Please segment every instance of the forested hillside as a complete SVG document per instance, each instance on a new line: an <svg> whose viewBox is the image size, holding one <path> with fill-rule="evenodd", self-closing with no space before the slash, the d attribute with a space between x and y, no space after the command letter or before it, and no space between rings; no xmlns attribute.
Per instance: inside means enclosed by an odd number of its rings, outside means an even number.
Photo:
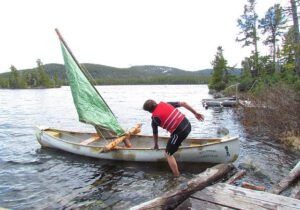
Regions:
<svg viewBox="0 0 300 210"><path fill-rule="evenodd" d="M212 70L208 69L196 71L187 71L170 67L149 65L143 66L133 66L129 68L118 68L96 64L82 64L92 77L90 78L93 83L106 85L117 84L191 84L206 84L210 75ZM62 64L49 64L41 65L41 61L39 59L37 68L21 70L17 70L13 65L10 72L0 74L0 87L5 88L29 88L45 86L46 87L51 87L63 85L67 85L68 84L64 67ZM45 85L44 86L40 80L44 80ZM48 76L46 78L42 76L44 74ZM50 80L47 83L46 80Z"/></svg>

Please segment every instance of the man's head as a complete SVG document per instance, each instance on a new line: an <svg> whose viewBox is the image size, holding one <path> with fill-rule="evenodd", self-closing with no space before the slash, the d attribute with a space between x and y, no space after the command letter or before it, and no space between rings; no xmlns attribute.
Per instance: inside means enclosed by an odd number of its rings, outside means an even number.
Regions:
<svg viewBox="0 0 300 210"><path fill-rule="evenodd" d="M143 108L146 112L147 111L151 113L153 112L157 105L157 104L154 100L150 99L146 101L145 102L143 106Z"/></svg>

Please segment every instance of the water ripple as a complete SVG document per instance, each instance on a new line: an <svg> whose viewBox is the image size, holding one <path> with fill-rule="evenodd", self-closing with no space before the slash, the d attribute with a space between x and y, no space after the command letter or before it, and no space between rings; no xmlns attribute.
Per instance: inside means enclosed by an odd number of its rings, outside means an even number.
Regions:
<svg viewBox="0 0 300 210"><path fill-rule="evenodd" d="M50 127L56 127L67 130L88 131L94 131L92 126L80 123L73 102L69 87L64 87L59 89L31 90L0 90L0 117L0 206L15 209L75 209L79 208L98 209L125 209L160 195L170 189L178 187L180 183L174 180L166 163L138 163L101 160L79 156L52 149L42 149L35 138L35 125L46 125ZM124 128L129 128L140 122L143 123L143 134L152 134L150 115L141 109L145 99L152 98L158 101L186 101L206 116L204 122L198 122L191 113L181 108L182 112L190 119L192 126L191 137L209 137L216 136L218 128L225 127L230 131L230 135L240 135L241 153L235 165L246 170L247 174L243 181L248 181L258 185L264 185L269 186L287 174L290 169L300 157L300 155L288 152L281 145L261 136L248 136L244 129L234 117L234 113L229 109L203 109L200 99L209 98L207 85L158 85L156 86L102 86L97 87ZM178 163L184 177L189 178L211 166L206 164L184 164ZM160 135L169 135L160 129ZM56 101L63 101L59 105Z"/></svg>

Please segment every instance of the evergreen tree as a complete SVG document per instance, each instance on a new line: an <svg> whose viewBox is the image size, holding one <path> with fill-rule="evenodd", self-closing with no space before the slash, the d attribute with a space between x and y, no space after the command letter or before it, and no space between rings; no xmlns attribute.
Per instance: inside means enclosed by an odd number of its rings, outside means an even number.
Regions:
<svg viewBox="0 0 300 210"><path fill-rule="evenodd" d="M4 78L0 78L0 88L9 88L9 81L8 80Z"/></svg>
<svg viewBox="0 0 300 210"><path fill-rule="evenodd" d="M244 6L244 12L238 20L238 26L241 30L239 34L241 36L236 38L236 41L240 42L244 42L243 47L250 46L254 46L254 67L251 72L252 72L252 76L256 76L259 74L258 63L258 55L259 57L258 50L258 44L259 36L258 38L257 28L258 16L255 10L256 0L247 0L249 4Z"/></svg>
<svg viewBox="0 0 300 210"><path fill-rule="evenodd" d="M294 27L291 27L287 33L284 36L282 48L281 54L283 66L284 71L285 70L291 71L295 70L295 57L294 38Z"/></svg>
<svg viewBox="0 0 300 210"><path fill-rule="evenodd" d="M9 87L12 88L16 89L21 88L26 88L26 86L27 86L25 81L23 80L22 75L21 76L18 70L17 70L15 66L11 65L10 70L11 70L9 78Z"/></svg>
<svg viewBox="0 0 300 210"><path fill-rule="evenodd" d="M250 89L252 84L253 80L251 76L251 69L255 68L254 67L254 60L250 58L245 58L242 62L242 69L240 77L240 81L239 88L241 91L245 91Z"/></svg>
<svg viewBox="0 0 300 210"><path fill-rule="evenodd" d="M53 77L54 83L55 88L56 87L60 86L59 77L58 79L58 74L56 71L54 74L54 79Z"/></svg>
<svg viewBox="0 0 300 210"><path fill-rule="evenodd" d="M19 72L17 72L17 68L16 70L15 66L11 65L10 69L11 71L9 77L9 87L12 88L17 88L18 84L19 76Z"/></svg>
<svg viewBox="0 0 300 210"><path fill-rule="evenodd" d="M259 28L261 28L263 34L269 34L264 42L265 45L271 45L272 47L272 54L274 70L275 70L276 60L276 53L277 55L276 47L276 43L283 34L286 27L287 17L284 15L282 7L278 4L275 4L275 5L269 8L265 15L265 17L259 20Z"/></svg>
<svg viewBox="0 0 300 210"><path fill-rule="evenodd" d="M36 62L37 64L38 80L39 78L38 82L39 86L45 87L47 88L52 86L49 76L46 73L44 67L40 59L39 58Z"/></svg>
<svg viewBox="0 0 300 210"><path fill-rule="evenodd" d="M226 86L225 79L226 81L225 75L224 73L227 68L227 61L224 57L223 54L223 50L221 46L220 45L217 49L217 52L215 56L215 59L212 61L213 71L210 82L209 83L209 88L212 89L219 91L224 89Z"/></svg>

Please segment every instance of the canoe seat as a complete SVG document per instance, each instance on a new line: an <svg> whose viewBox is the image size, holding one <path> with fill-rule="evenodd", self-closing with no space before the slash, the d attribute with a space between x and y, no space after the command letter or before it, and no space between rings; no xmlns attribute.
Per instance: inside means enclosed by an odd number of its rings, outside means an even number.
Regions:
<svg viewBox="0 0 300 210"><path fill-rule="evenodd" d="M61 133L56 131L46 131L47 134L52 136L58 138L61 136Z"/></svg>
<svg viewBox="0 0 300 210"><path fill-rule="evenodd" d="M99 140L101 138L97 135L92 135L91 137L81 142L80 141L80 145L87 145L94 142L95 141Z"/></svg>

